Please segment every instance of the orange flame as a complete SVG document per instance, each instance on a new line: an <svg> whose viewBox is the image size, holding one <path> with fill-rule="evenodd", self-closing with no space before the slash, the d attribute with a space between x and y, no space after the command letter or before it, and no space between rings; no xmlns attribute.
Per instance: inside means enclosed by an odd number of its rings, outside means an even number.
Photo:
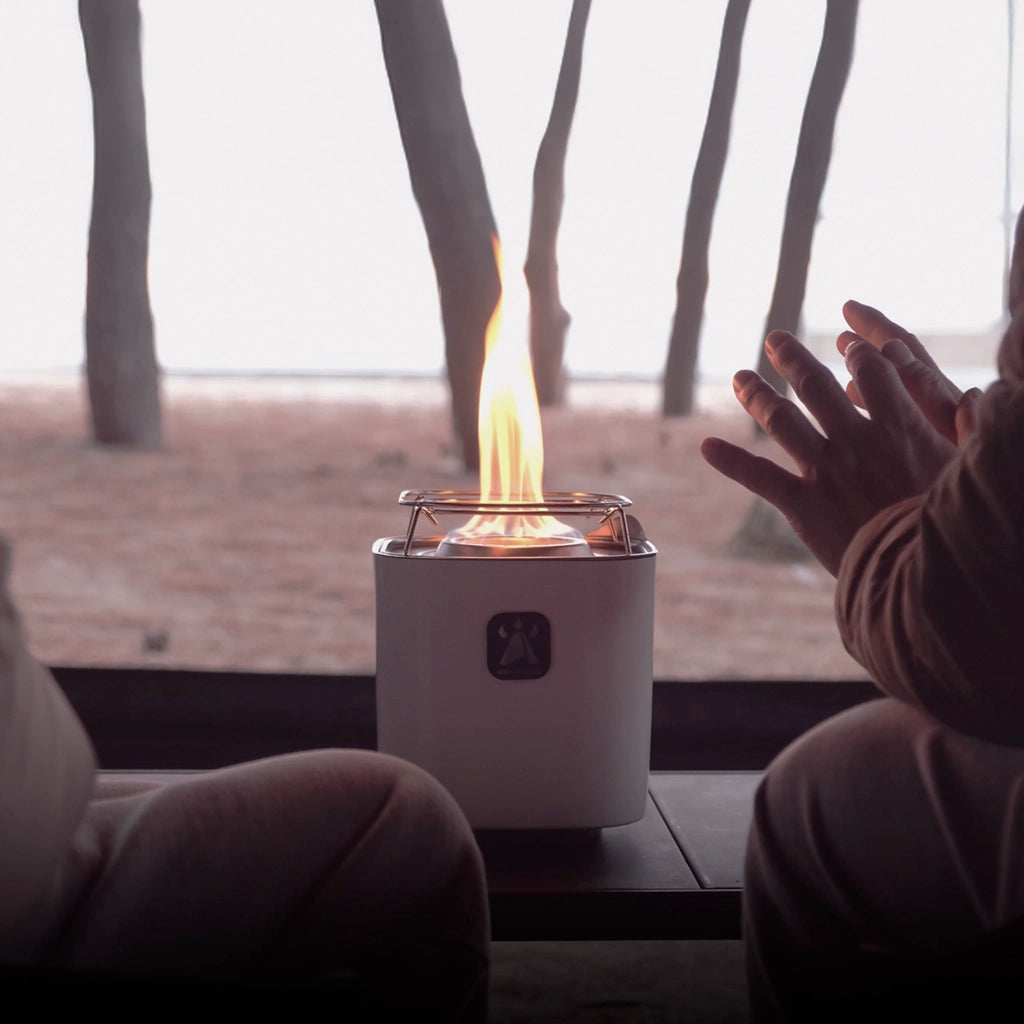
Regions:
<svg viewBox="0 0 1024 1024"><path fill-rule="evenodd" d="M499 296L485 333L485 358L481 381L478 426L480 457L480 500L507 503L544 501L542 485L544 454L541 418L527 339L501 331L504 288L502 248L495 236L492 240L499 279ZM546 538L579 536L577 531L549 515L477 515L458 533L464 537L511 537Z"/></svg>
<svg viewBox="0 0 1024 1024"><path fill-rule="evenodd" d="M503 259L501 247L497 238L492 239L499 278L499 296L485 333L485 360L481 379L478 424L480 456L480 492L482 500L519 501L541 501L544 454L541 420L530 355L526 345L516 343L510 334L503 334L501 329L504 294Z"/></svg>

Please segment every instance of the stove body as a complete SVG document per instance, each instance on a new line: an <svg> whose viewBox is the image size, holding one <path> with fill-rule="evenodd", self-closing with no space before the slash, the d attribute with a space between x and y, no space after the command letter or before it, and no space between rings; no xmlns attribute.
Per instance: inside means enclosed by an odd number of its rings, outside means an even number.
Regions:
<svg viewBox="0 0 1024 1024"><path fill-rule="evenodd" d="M414 506L407 536L381 539L374 544L377 628L376 667L378 748L416 763L436 777L451 793L476 829L591 829L637 821L645 810L650 756L655 550L618 496L574 496L564 499L602 522L572 556L554 552L442 556L444 536L417 537L414 530L423 510L431 521L469 499L441 497L459 492L404 492L401 501Z"/></svg>

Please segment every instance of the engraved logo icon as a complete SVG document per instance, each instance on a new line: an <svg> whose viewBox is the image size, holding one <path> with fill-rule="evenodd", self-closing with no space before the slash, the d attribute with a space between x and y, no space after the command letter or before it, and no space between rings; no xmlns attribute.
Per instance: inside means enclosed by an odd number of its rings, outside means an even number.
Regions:
<svg viewBox="0 0 1024 1024"><path fill-rule="evenodd" d="M494 677L504 680L535 679L543 677L549 671L551 660L551 630L549 621L543 614L536 612L503 612L492 616L487 627L487 660L489 670Z"/></svg>

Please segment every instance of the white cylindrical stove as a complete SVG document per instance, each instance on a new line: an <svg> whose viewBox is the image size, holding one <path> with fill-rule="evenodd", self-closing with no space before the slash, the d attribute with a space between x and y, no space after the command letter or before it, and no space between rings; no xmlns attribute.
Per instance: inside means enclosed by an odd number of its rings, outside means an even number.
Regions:
<svg viewBox="0 0 1024 1024"><path fill-rule="evenodd" d="M451 793L476 829L591 829L633 822L644 814L649 770L653 665L654 572L656 551L620 495L545 494L542 502L501 504L456 491L405 491L398 501L412 510L406 536L378 539L373 546L376 593L376 673L378 748L416 763L436 777ZM443 517L448 516L553 516L581 527L559 537L492 536L467 540L458 530L428 536L416 532L425 520L438 528Z"/></svg>

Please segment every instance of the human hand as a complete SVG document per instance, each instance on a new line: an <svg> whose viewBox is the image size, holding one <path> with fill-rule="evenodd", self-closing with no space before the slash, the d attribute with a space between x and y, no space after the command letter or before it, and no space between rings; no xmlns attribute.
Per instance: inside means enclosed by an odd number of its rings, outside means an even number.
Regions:
<svg viewBox="0 0 1024 1024"><path fill-rule="evenodd" d="M858 529L884 507L925 491L957 451L953 443L934 429L902 382L895 365L863 339L851 340L845 350L847 364L869 417L862 414L829 370L791 334L774 330L764 342L771 361L821 428L820 432L794 402L780 395L757 374L746 369L733 376L734 391L748 414L795 460L797 474L718 437L705 438L700 452L711 466L777 507L822 565L835 576L844 551Z"/></svg>
<svg viewBox="0 0 1024 1024"><path fill-rule="evenodd" d="M844 357L848 348L855 340L865 340L877 349L894 365L905 388L930 424L953 444L961 445L973 430L976 405L983 393L975 387L964 393L942 372L917 337L889 319L876 308L851 300L843 305L843 315L852 330L841 333L837 339L837 348ZM855 381L847 383L847 393L851 401L863 408L864 404Z"/></svg>

